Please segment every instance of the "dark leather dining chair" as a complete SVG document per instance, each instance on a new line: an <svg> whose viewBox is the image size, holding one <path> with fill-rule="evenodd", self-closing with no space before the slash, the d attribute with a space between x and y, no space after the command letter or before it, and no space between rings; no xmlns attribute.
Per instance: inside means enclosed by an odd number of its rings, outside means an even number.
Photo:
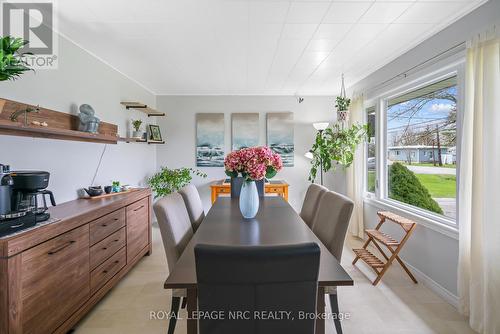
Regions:
<svg viewBox="0 0 500 334"><path fill-rule="evenodd" d="M299 312L312 315L316 310L317 288L320 254L320 247L314 243L290 245L270 246L240 246L196 245L194 249L198 287L198 308L202 315L214 311L222 311L224 319L200 317L199 324L200 334L274 334L278 333L297 334L313 334L315 327L314 319L299 320ZM278 320L264 319L255 315L264 315L262 311L283 311L290 312L290 320L285 316ZM237 314L241 315L240 319L229 318Z"/></svg>
<svg viewBox="0 0 500 334"><path fill-rule="evenodd" d="M160 199L153 205L154 211L158 221L167 261L169 272L171 272L188 243L193 236L193 231L190 218L183 199L179 193L173 193ZM187 293L186 289L175 289L172 291L171 310L171 314L177 315L179 311L181 300L186 301ZM173 334L175 330L177 316L171 316L169 323L168 334Z"/></svg>
<svg viewBox="0 0 500 334"><path fill-rule="evenodd" d="M321 197L317 211L314 220L312 229L315 234L328 249L340 263L346 234L354 206L354 202L345 196L332 191L328 191ZM325 287L325 293L329 295L332 311L333 313L338 315L339 311L337 293L337 287ZM337 334L342 334L341 322L338 316L333 319Z"/></svg>

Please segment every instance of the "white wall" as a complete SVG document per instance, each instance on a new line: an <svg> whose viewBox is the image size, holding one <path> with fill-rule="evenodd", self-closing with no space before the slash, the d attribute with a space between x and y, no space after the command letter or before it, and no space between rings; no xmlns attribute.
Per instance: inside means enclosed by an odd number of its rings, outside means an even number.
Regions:
<svg viewBox="0 0 500 334"><path fill-rule="evenodd" d="M402 254L402 258L414 268L421 279L421 283L428 284L452 303L456 303L457 287L458 243L458 232L445 229L432 229L420 220L420 224L408 242ZM358 92L365 92L366 98L373 98L373 88L416 65L441 53L465 41L474 35L485 30L494 24L500 22L500 0L491 0L482 6L387 65L372 74L348 90ZM377 221L376 212L384 207L371 203L366 205L364 214L367 227L373 228ZM394 229L388 231L395 233Z"/></svg>
<svg viewBox="0 0 500 334"><path fill-rule="evenodd" d="M130 118L148 119L139 112L125 110L119 103L123 100L139 100L152 106L156 103L154 95L64 38L59 38L59 66L57 70L40 70L35 73L27 73L15 82L0 82L0 97L41 106L58 111L76 114L78 105L85 103L92 105L101 120L118 125L120 134L125 135L129 126ZM77 198L77 188L89 186L105 144L22 137L17 137L0 135L0 163L11 165L13 169L32 169L49 171L51 175L49 188L53 191L57 202L60 203ZM132 184L143 184L145 177L153 172L156 166L156 149L153 145L120 143L116 145L108 145L95 184L109 184L113 179Z"/></svg>
<svg viewBox="0 0 500 334"><path fill-rule="evenodd" d="M260 141L262 145L266 144L266 113L289 111L294 113L295 167L285 167L274 179L285 179L290 184L289 193L289 201L299 211L308 185L308 177L310 162L304 155L312 146L315 136L315 129L311 126L313 122L326 120L331 121L335 119L333 98L327 97L305 97L304 103L298 104L295 97L261 96L159 96L157 100L158 108L167 112L168 117L158 121L166 138L167 144L158 147L157 156L158 167L165 166L170 168L185 167L195 167L195 148L196 130L195 117L196 113L212 112L220 112L225 113L225 142L226 154L231 150L231 113L250 112L258 112L260 116ZM210 206L210 192L209 183L214 180L225 178L224 169L220 168L199 168L208 174L208 179L196 179L194 183L199 187L206 211ZM330 188L341 192L345 192L345 179L343 171L326 177L325 184Z"/></svg>

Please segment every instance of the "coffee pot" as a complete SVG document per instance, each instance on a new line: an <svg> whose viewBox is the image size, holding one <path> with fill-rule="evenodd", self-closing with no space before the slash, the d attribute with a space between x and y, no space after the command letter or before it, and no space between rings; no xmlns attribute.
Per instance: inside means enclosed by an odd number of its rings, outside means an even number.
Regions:
<svg viewBox="0 0 500 334"><path fill-rule="evenodd" d="M10 174L10 167L7 165L0 164L0 217L4 216L10 213L12 208L12 204L11 202L13 186L14 182Z"/></svg>
<svg viewBox="0 0 500 334"><path fill-rule="evenodd" d="M14 183L13 182L12 201L12 210L16 212L34 212L37 216L37 221L42 221L47 219L51 216L45 212L48 210L46 196L49 196L51 205L54 206L56 205L54 197L52 192L46 189L48 185L50 173L43 171L15 171L10 173Z"/></svg>

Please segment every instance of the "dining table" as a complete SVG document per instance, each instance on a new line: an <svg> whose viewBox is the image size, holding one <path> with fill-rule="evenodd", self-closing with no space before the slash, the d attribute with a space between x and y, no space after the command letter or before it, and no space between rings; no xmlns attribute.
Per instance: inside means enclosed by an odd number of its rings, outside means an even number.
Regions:
<svg viewBox="0 0 500 334"><path fill-rule="evenodd" d="M197 311L197 282L194 249L197 244L207 244L237 246L268 246L315 242L320 248L320 260L318 282L317 314L325 314L325 287L336 286L353 286L353 280L336 259L305 223L291 205L281 197L277 196L261 197L258 214L252 219L244 219L239 209L239 198L219 197L210 209L194 235L187 245L175 266L170 269L170 273L164 284L164 289L187 289L187 334L198 334L198 324L195 315ZM315 334L325 334L325 316L318 316L316 320L316 327Z"/></svg>

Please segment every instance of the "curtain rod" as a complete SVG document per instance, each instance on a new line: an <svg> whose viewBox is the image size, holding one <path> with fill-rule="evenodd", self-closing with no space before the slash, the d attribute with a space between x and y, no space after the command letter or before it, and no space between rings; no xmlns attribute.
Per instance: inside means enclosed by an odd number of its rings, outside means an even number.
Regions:
<svg viewBox="0 0 500 334"><path fill-rule="evenodd" d="M398 74L367 90L366 92L371 92L378 89L386 86L390 83L396 80L401 78L405 78L413 72L418 69L434 61L438 61L449 56L456 54L466 48L466 42L462 42L458 44L426 60Z"/></svg>

